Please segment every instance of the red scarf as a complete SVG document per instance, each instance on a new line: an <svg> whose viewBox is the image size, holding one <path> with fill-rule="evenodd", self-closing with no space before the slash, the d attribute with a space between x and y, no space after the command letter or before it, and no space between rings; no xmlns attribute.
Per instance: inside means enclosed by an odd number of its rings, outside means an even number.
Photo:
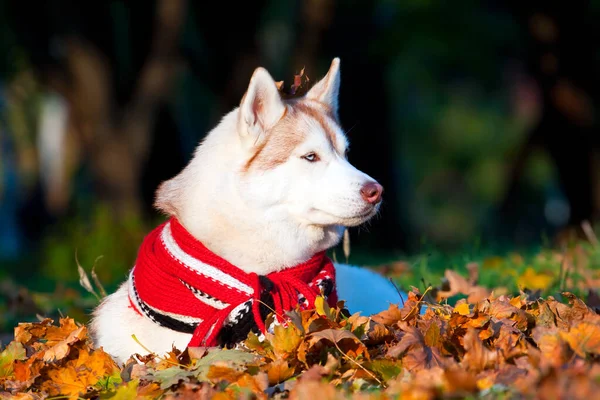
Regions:
<svg viewBox="0 0 600 400"><path fill-rule="evenodd" d="M164 326L181 331L194 333L188 346L217 346L217 337L223 325L242 306L250 300L256 325L264 333L266 329L259 311L260 292L265 290L256 273L247 273L213 253L191 235L174 217L148 234L141 245L136 263L129 277L129 294L130 306L139 313ZM327 300L332 307L337 303L334 265L324 252L319 252L305 263L268 274L267 278L273 283L270 292L273 298L276 318L299 305L301 309L312 308L316 297L321 294L319 287L324 280L330 280L334 287Z"/></svg>

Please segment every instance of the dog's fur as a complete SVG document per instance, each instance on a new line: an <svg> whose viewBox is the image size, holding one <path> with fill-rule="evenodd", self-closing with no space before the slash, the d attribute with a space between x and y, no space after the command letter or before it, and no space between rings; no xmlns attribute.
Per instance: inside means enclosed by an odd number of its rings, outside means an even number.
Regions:
<svg viewBox="0 0 600 400"><path fill-rule="evenodd" d="M377 214L380 202L367 202L360 192L366 184L375 182L372 178L352 166L346 159L347 139L338 122L339 59L334 59L327 75L300 99L282 100L274 81L264 68L256 69L239 107L227 114L198 147L192 160L180 174L159 186L155 206L169 215L176 216L191 234L215 253L245 271L263 275L304 262L316 253L334 246L340 241L344 228L361 224ZM190 335L166 329L139 315L128 307L127 288L125 284L105 299L95 312L91 327L96 343L120 361L125 361L131 354L147 352L131 338L133 333L146 348L160 354L170 350L172 345L183 350L190 339ZM374 312L384 308L388 300L395 302L399 299L395 290L385 279L365 270L337 264L340 298L346 300L350 311ZM372 296L374 289L378 292L377 303L353 303L352 296L358 291Z"/></svg>

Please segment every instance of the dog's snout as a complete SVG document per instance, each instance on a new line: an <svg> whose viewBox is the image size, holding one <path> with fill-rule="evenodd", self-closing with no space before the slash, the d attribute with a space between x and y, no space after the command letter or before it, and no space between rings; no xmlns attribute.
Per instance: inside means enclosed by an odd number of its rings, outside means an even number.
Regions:
<svg viewBox="0 0 600 400"><path fill-rule="evenodd" d="M376 204L381 201L383 191L383 187L379 183L375 182L370 182L362 186L360 191L361 195L365 201L371 204Z"/></svg>

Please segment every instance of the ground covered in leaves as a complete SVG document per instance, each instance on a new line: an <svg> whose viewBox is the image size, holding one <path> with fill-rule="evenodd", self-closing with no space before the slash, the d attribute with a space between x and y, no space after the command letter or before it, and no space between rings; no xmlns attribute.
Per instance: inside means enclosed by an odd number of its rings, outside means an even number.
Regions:
<svg viewBox="0 0 600 400"><path fill-rule="evenodd" d="M121 367L100 349L93 349L84 326L64 317L55 325L52 320L19 324L15 330L15 338L0 354L0 398L46 398L50 397L95 398L260 398L324 399L354 396L380 398L593 398L600 389L600 316L574 295L564 292L561 301L555 298L535 299L524 293L515 297L490 295L473 303L463 299L455 305L425 303L421 294L414 289L403 303L371 317L356 314L349 316L319 300L316 310L290 313L288 326L278 326L262 340L252 334L245 342L243 349L227 350L188 349L182 352L175 349L163 357L138 355Z"/></svg>
<svg viewBox="0 0 600 400"><path fill-rule="evenodd" d="M482 263L468 262L462 269L447 269L436 285L411 289L407 297L378 314L368 316L343 312L343 301L333 310L319 297L314 310L289 312L285 326L277 326L262 339L251 334L239 349L227 350L198 348L176 349L165 355L137 354L123 365L118 365L101 349L93 348L85 326L68 317L57 321L40 317L38 322L20 323L14 330L14 339L0 351L0 399L87 398L257 398L325 399L348 398L453 399L457 398L484 399L532 398L549 399L593 399L600 390L600 303L600 246L596 242L540 254L530 263L515 258L487 260ZM84 271L80 270L83 286L94 291ZM391 266L388 273L403 271L406 265ZM510 289L510 275L521 290Z"/></svg>

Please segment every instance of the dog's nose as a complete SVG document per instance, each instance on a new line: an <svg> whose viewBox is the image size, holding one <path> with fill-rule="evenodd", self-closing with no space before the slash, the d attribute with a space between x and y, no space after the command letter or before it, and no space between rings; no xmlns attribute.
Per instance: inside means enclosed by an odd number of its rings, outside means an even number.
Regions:
<svg viewBox="0 0 600 400"><path fill-rule="evenodd" d="M375 182L370 182L362 186L360 191L361 195L365 201L371 204L376 204L381 201L383 191L383 187L379 183Z"/></svg>

